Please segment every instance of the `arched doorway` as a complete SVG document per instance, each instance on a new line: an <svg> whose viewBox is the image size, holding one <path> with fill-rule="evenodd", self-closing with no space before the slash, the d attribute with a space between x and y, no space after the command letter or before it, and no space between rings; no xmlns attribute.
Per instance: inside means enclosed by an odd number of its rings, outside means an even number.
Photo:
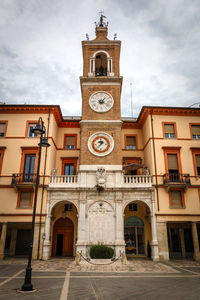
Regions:
<svg viewBox="0 0 200 300"><path fill-rule="evenodd" d="M126 254L130 257L151 257L151 250L150 246L152 238L151 235L151 219L150 210L146 203L139 201L134 201L125 206L124 213L124 237L126 245L125 246Z"/></svg>
<svg viewBox="0 0 200 300"><path fill-rule="evenodd" d="M125 220L124 227L124 234L126 246L126 254L135 255L145 255L145 242L144 227L144 223L139 217L135 216L130 216Z"/></svg>
<svg viewBox="0 0 200 300"><path fill-rule="evenodd" d="M74 225L72 221L68 218L60 218L55 222L53 230L53 238L52 255L55 256L73 256L73 249L74 229Z"/></svg>

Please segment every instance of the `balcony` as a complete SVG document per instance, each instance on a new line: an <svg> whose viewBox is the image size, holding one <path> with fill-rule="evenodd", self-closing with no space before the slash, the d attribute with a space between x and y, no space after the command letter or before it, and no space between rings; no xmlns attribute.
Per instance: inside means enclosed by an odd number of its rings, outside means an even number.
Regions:
<svg viewBox="0 0 200 300"><path fill-rule="evenodd" d="M152 185L152 176L148 175L125 175L123 176L124 182L124 187L151 187Z"/></svg>
<svg viewBox="0 0 200 300"><path fill-rule="evenodd" d="M54 175L50 176L49 181L49 187L52 188L94 188L97 184L96 177L96 173L94 172L89 172L87 173L79 173L79 175ZM122 172L115 173L111 172L113 173L107 173L106 178L105 188L148 188L152 187L152 176L148 175L125 175L124 176Z"/></svg>
<svg viewBox="0 0 200 300"><path fill-rule="evenodd" d="M11 184L16 187L33 187L35 184L36 178L36 174L28 173L29 174L23 173L16 173L12 174L12 179Z"/></svg>
<svg viewBox="0 0 200 300"><path fill-rule="evenodd" d="M77 187L78 185L78 175L51 175L49 179L49 186L53 186L68 187Z"/></svg>
<svg viewBox="0 0 200 300"><path fill-rule="evenodd" d="M167 173L163 175L163 183L167 189L168 191L171 188L180 188L187 189L188 186L191 185L190 176L189 174L171 173L172 174Z"/></svg>

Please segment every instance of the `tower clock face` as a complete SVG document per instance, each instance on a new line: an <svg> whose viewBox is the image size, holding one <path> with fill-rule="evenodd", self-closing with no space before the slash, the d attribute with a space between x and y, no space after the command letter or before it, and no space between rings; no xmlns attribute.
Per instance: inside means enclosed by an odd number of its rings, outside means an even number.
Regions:
<svg viewBox="0 0 200 300"><path fill-rule="evenodd" d="M105 112L109 111L112 107L114 103L113 97L108 93L106 92L97 92L93 94L92 94L89 100L89 104L91 108L92 109L96 112Z"/></svg>
<svg viewBox="0 0 200 300"><path fill-rule="evenodd" d="M88 141L88 145L89 151L93 154L97 156L105 156L112 152L112 151L114 147L114 142L113 138L109 134L101 132L94 133L96 134L91 135Z"/></svg>

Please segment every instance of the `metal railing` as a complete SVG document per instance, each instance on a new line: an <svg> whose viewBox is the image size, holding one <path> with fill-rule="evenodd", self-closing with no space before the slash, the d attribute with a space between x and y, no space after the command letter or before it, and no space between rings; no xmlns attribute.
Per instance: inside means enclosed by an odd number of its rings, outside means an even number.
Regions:
<svg viewBox="0 0 200 300"><path fill-rule="evenodd" d="M13 173L12 175L12 179L11 183L14 185L15 184L30 183L35 183L36 178L36 174L34 173Z"/></svg>
<svg viewBox="0 0 200 300"><path fill-rule="evenodd" d="M163 183L165 184L174 183L187 184L187 185L191 184L190 179L190 175L188 174L173 173L169 174L171 173L167 173L163 175Z"/></svg>

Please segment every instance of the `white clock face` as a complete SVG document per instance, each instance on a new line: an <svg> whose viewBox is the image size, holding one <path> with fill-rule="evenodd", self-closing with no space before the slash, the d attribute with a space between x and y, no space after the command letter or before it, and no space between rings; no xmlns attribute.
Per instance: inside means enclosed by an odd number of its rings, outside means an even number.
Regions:
<svg viewBox="0 0 200 300"><path fill-rule="evenodd" d="M101 132L97 132L91 136L90 137L88 141L88 147L91 153L97 156L105 156L112 152L112 151L114 147L114 142L113 138L109 134Z"/></svg>
<svg viewBox="0 0 200 300"><path fill-rule="evenodd" d="M112 107L114 103L113 97L108 93L106 92L97 92L93 94L92 94L89 100L89 104L92 109L97 112L105 112L109 111Z"/></svg>

